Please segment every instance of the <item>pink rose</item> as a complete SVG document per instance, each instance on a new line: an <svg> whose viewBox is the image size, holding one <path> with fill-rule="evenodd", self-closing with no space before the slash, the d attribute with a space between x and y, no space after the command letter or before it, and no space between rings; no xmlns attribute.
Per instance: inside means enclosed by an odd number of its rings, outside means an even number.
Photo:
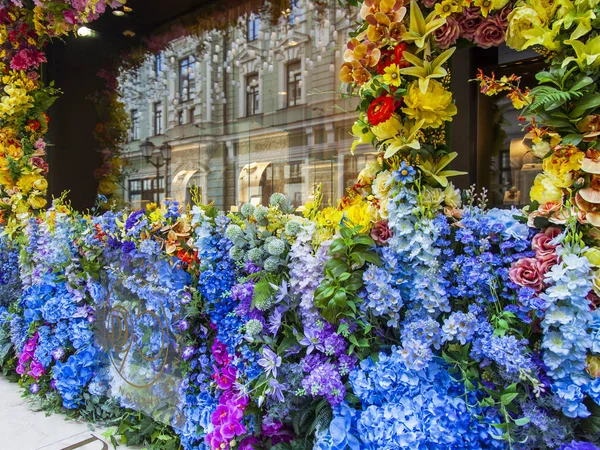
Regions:
<svg viewBox="0 0 600 450"><path fill-rule="evenodd" d="M510 279L516 284L523 287L529 287L533 289L537 292L541 291L543 287L543 277L540 268L540 262L534 258L524 258L512 264L509 274Z"/></svg>
<svg viewBox="0 0 600 450"><path fill-rule="evenodd" d="M474 36L477 29L482 22L483 18L478 7L473 7L469 8L463 8L463 14L458 18L459 28L460 26L461 37L469 40L473 41Z"/></svg>
<svg viewBox="0 0 600 450"><path fill-rule="evenodd" d="M31 160L31 164L36 167L41 169L42 174L47 174L48 172L48 164L43 158L39 157L32 157Z"/></svg>
<svg viewBox="0 0 600 450"><path fill-rule="evenodd" d="M454 17L450 16L446 18L446 23L436 30L434 34L436 41L440 48L445 49L455 44L460 34L460 28L457 20Z"/></svg>
<svg viewBox="0 0 600 450"><path fill-rule="evenodd" d="M505 40L505 32L506 28L503 26L501 20L495 16L493 17L489 17L479 25L475 31L474 37L474 41L480 48L488 48L501 45Z"/></svg>
<svg viewBox="0 0 600 450"><path fill-rule="evenodd" d="M555 265L559 263L559 256L555 253L550 253L538 258L539 262L539 266L541 274L544 275Z"/></svg>
<svg viewBox="0 0 600 450"><path fill-rule="evenodd" d="M510 13L511 13L513 9L513 5L509 3L505 7L501 9L497 16L500 22L505 29L508 27L508 17Z"/></svg>
<svg viewBox="0 0 600 450"><path fill-rule="evenodd" d="M393 235L393 234L388 225L388 221L383 220L376 223L371 231L371 237L380 245L386 245L388 241Z"/></svg>
<svg viewBox="0 0 600 450"><path fill-rule="evenodd" d="M560 234L561 230L557 227L549 227L542 232L535 235L532 240L532 248L535 252L538 259L540 259L549 254L554 254L557 246L551 243L554 238Z"/></svg>

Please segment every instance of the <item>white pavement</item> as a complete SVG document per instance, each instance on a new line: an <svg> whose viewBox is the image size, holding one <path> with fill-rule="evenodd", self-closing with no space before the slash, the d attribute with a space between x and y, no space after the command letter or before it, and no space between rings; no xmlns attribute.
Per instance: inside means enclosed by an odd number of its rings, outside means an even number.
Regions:
<svg viewBox="0 0 600 450"><path fill-rule="evenodd" d="M58 414L47 416L45 412L32 411L20 396L21 388L15 383L11 383L0 375L0 450L108 450L113 448L101 434L106 430L101 428L92 429L90 424L71 420L66 420L64 415ZM99 439L92 439L95 435Z"/></svg>

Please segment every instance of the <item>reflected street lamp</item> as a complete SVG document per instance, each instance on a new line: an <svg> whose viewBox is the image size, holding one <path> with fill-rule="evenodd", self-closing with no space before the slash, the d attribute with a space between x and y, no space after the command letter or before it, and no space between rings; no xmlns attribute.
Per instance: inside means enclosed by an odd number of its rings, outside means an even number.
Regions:
<svg viewBox="0 0 600 450"><path fill-rule="evenodd" d="M165 166L165 175L164 179L165 185L165 199L169 197L169 191L168 174L171 157L171 147L167 142L158 147L159 153L156 157L156 159L153 159L153 155L156 148L155 144L148 138L141 143L140 148L143 157L145 158L146 162L150 164L156 168L156 178L157 182L156 197L156 203L159 203L158 181L160 178L160 168Z"/></svg>

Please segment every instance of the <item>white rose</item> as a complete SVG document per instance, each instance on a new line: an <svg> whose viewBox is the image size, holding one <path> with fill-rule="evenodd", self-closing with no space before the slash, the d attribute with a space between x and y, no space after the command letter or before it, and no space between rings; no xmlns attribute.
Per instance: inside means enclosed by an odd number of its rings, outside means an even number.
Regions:
<svg viewBox="0 0 600 450"><path fill-rule="evenodd" d="M444 193L444 201L446 205L452 208L457 208L461 206L461 194L460 190L455 187L451 182L446 187Z"/></svg>
<svg viewBox="0 0 600 450"><path fill-rule="evenodd" d="M541 141L540 143L531 145L532 151L535 156L541 159L548 154L548 153L551 149L550 143L546 141Z"/></svg>
<svg viewBox="0 0 600 450"><path fill-rule="evenodd" d="M381 171L376 177L372 184L372 191L375 197L381 200L387 197L391 188L391 184L389 181L392 176L389 171Z"/></svg>
<svg viewBox="0 0 600 450"><path fill-rule="evenodd" d="M360 172L358 177L358 181L365 183L370 183L371 181L377 174L382 168L378 161L372 161L367 163L364 169Z"/></svg>

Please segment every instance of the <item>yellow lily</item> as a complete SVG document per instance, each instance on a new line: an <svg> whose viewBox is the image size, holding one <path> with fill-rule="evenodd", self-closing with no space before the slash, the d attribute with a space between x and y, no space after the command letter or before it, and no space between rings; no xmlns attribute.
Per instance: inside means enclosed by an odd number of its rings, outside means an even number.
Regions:
<svg viewBox="0 0 600 450"><path fill-rule="evenodd" d="M542 46L551 51L558 51L561 46L561 41L556 39L562 28L554 22L551 29L546 27L536 27L522 33L522 35L526 40L523 49L533 46L538 45Z"/></svg>
<svg viewBox="0 0 600 450"><path fill-rule="evenodd" d="M437 78L442 78L447 75L447 71L442 66L452 55L456 49L456 47L451 47L442 53L431 62L420 58L408 52L404 52L403 55L405 60L412 64L412 67L404 68L400 70L401 74L417 77L419 82L419 87L422 93L426 92L428 88L430 79Z"/></svg>
<svg viewBox="0 0 600 450"><path fill-rule="evenodd" d="M457 152L452 152L443 156L436 161L431 157L430 157L417 166L423 173L425 181L432 185L438 184L444 188L448 185L448 177L467 174L464 172L452 170L442 170L447 166L455 159L458 154Z"/></svg>
<svg viewBox="0 0 600 450"><path fill-rule="evenodd" d="M561 26L566 30L569 30L574 24L578 24L575 30L571 33L570 40L576 40L590 32L592 29L592 21L596 19L596 15L593 11L593 9L584 4L580 4L576 8L570 0L561 0L559 9L556 15L560 18L554 22Z"/></svg>
<svg viewBox="0 0 600 450"><path fill-rule="evenodd" d="M562 64L562 68L574 61L578 64L581 70L584 70L589 67L595 68L600 66L600 35L594 38L589 40L585 44L578 40L566 40L565 43L571 46L574 50L577 56L578 57L566 57Z"/></svg>
<svg viewBox="0 0 600 450"><path fill-rule="evenodd" d="M388 143L384 158L389 158L401 150L412 149L416 150L420 149L420 143L418 139L418 135L424 123L424 119L417 122L406 121L404 124L400 124L399 131Z"/></svg>
<svg viewBox="0 0 600 450"><path fill-rule="evenodd" d="M420 49L424 48L427 41L435 30L436 30L446 23L446 19L438 17L436 12L434 11L425 18L415 0L412 0L410 7L410 19L409 28L402 38L402 41L408 42L412 42Z"/></svg>

